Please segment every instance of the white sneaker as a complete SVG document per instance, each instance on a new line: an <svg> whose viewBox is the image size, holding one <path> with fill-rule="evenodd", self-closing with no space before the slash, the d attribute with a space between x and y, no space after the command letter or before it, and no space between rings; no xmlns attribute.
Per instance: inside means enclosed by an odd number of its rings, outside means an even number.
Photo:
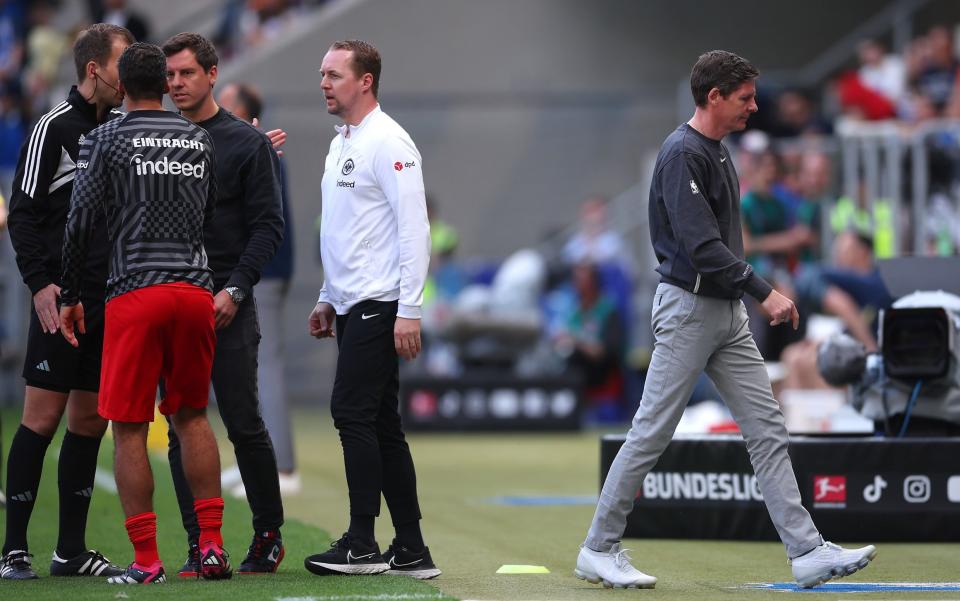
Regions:
<svg viewBox="0 0 960 601"><path fill-rule="evenodd" d="M577 578L596 584L601 584L606 588L654 588L657 579L638 570L631 565L626 550L622 550L619 542L608 552L604 553L594 551L582 545L577 561L577 566L574 572Z"/></svg>
<svg viewBox="0 0 960 601"><path fill-rule="evenodd" d="M242 482L242 479L239 467L235 465L222 471L221 476L221 487L225 489L230 489L235 487Z"/></svg>
<svg viewBox="0 0 960 601"><path fill-rule="evenodd" d="M867 566L877 553L875 546L871 545L856 549L847 549L830 542L825 542L806 554L791 560L792 572L799 586L803 588L811 588L832 579L850 575Z"/></svg>
<svg viewBox="0 0 960 601"><path fill-rule="evenodd" d="M298 472L290 474L280 473L278 475L279 488L281 495L285 497L298 495L302 488L301 480ZM229 489L229 494L235 498L240 499L247 499L245 486L242 481Z"/></svg>
<svg viewBox="0 0 960 601"><path fill-rule="evenodd" d="M278 475L279 487L280 491L283 496L292 496L298 494L302 488L301 478L298 472L289 473L279 472Z"/></svg>

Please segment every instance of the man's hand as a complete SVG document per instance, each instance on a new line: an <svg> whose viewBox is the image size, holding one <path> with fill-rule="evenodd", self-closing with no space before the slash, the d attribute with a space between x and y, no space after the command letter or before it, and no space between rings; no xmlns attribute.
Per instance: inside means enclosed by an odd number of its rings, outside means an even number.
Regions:
<svg viewBox="0 0 960 601"><path fill-rule="evenodd" d="M78 347L79 343L76 337L74 329L75 323L79 333L86 334L83 305L79 303L72 306L63 306L60 310L59 318L61 325L61 332L65 339L74 347Z"/></svg>
<svg viewBox="0 0 960 601"><path fill-rule="evenodd" d="M56 285L51 283L36 293L33 297L34 306L44 333L55 333L61 325L58 313L57 300L60 294L61 288Z"/></svg>
<svg viewBox="0 0 960 601"><path fill-rule="evenodd" d="M397 317L394 330L395 348L398 355L404 359L411 360L415 358L421 350L420 323L420 319L410 319Z"/></svg>
<svg viewBox="0 0 960 601"><path fill-rule="evenodd" d="M337 336L334 327L335 313L334 308L328 303L318 302L310 314L308 320L310 335L318 339Z"/></svg>
<svg viewBox="0 0 960 601"><path fill-rule="evenodd" d="M792 322L794 331L799 328L799 314L793 301L775 290L774 289L760 305L771 318L770 326L775 326L780 324Z"/></svg>
<svg viewBox="0 0 960 601"><path fill-rule="evenodd" d="M235 317L238 310L238 306L226 290L221 290L214 298L215 322L215 329L220 330L229 326Z"/></svg>
<svg viewBox="0 0 960 601"><path fill-rule="evenodd" d="M816 236L812 229L805 225L799 224L792 227L787 233L789 234L794 245L798 247L805 247L813 245L816 241Z"/></svg>
<svg viewBox="0 0 960 601"><path fill-rule="evenodd" d="M270 140L273 147L277 152L278 156L283 156L283 151L278 149L285 144L287 137L287 133L281 129L275 129L265 132L265 134ZM252 122L252 126L259 128L259 118L254 118Z"/></svg>

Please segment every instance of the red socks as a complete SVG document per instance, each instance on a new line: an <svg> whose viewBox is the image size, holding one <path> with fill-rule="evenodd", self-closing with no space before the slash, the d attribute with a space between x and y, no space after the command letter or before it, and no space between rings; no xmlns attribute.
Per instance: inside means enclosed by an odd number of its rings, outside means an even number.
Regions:
<svg viewBox="0 0 960 601"><path fill-rule="evenodd" d="M194 507L199 527L201 531L199 540L201 547L208 542L213 542L222 548L223 544L221 532L224 502L221 497L204 499L198 499L194 501Z"/></svg>
<svg viewBox="0 0 960 601"><path fill-rule="evenodd" d="M126 518L125 525L129 538L134 547L135 553L135 562L143 566L150 566L159 560L156 538L156 514L152 512L146 512Z"/></svg>

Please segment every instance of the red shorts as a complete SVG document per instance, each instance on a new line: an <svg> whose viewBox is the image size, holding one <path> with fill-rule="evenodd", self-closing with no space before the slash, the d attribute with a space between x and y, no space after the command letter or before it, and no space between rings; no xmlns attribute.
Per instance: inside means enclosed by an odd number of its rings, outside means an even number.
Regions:
<svg viewBox="0 0 960 601"><path fill-rule="evenodd" d="M103 352L98 411L103 418L120 422L151 422L154 418L154 408L158 383L162 375L165 385L165 397L159 408L164 415L175 413L182 407L199 409L207 406L215 341L213 296L208 290L187 283L171 283L140 288L111 299L106 305Z"/></svg>

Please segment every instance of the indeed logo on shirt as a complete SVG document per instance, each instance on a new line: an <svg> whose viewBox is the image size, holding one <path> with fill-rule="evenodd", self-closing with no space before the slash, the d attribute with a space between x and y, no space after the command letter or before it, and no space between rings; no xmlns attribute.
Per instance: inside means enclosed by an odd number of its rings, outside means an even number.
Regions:
<svg viewBox="0 0 960 601"><path fill-rule="evenodd" d="M143 160L143 155L137 154L131 158L131 164L135 165L137 175L141 176L148 175L180 175L202 179L204 175L205 167L205 162L202 161L197 164L187 162L171 161L167 157L154 161L147 161Z"/></svg>
<svg viewBox="0 0 960 601"><path fill-rule="evenodd" d="M336 187L347 188L355 188L355 181L352 181L338 180L336 185L338 186Z"/></svg>

